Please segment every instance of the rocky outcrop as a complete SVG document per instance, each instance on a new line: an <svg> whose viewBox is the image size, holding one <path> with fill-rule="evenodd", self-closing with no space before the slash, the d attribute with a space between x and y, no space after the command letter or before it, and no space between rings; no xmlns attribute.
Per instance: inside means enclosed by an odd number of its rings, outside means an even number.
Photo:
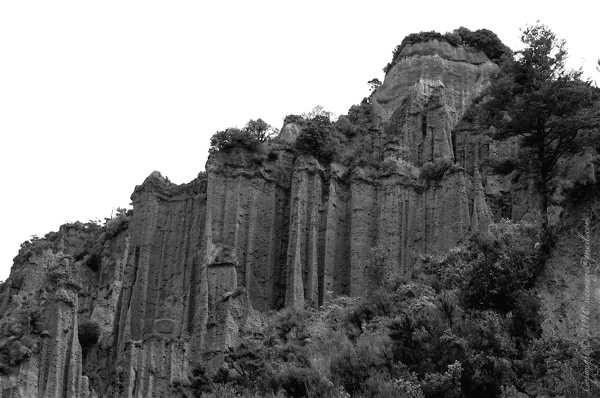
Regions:
<svg viewBox="0 0 600 398"><path fill-rule="evenodd" d="M398 135L401 145L405 147L410 155L410 160L418 166L424 163L442 157L456 159L454 130L472 102L489 85L492 74L498 69L482 51L468 51L463 47L455 48L446 43L431 42L408 45L402 50L399 61L389 71L382 86L376 92L373 99L374 110L380 122L389 133Z"/></svg>
<svg viewBox="0 0 600 398"><path fill-rule="evenodd" d="M32 252L27 257L27 269L38 269L34 279L31 274L29 283L21 284L13 294L4 296L4 306L3 320L10 324L8 339L2 342L4 347L12 354L14 360L23 360L15 372L0 377L0 397L96 397L95 393L89 389L89 378L82 373L82 350L78 340L78 319L79 297L78 293L81 289L77 276L73 271L72 258L47 249L37 253ZM39 288L33 291L27 290L33 286ZM4 334L8 331L5 327Z"/></svg>
<svg viewBox="0 0 600 398"><path fill-rule="evenodd" d="M70 277L54 285L55 294L41 305L53 314L38 352L8 376L3 376L4 390L14 392L17 385L38 389L37 396L85 395L139 397L168 395L173 381L185 378L191 365L208 353L221 351L236 344L239 334L252 329L258 311L288 307L319 306L332 295L361 295L365 292L364 265L373 246L385 247L398 272L408 272L419 254L446 250L464 239L471 228L484 228L489 218L479 174L474 180L463 170L448 171L441 180L420 183L409 173L392 173L375 179L357 168L350 176L342 165L321 163L311 156L296 156L280 150L278 156L265 160L239 147L227 153L214 153L207 164L207 177L176 187L155 171L132 194L134 210L127 229L109 237L105 234L95 253L81 256L86 240L74 229L62 229L52 249L66 257L60 265ZM453 130L475 96L485 87L495 66L481 53L448 49L444 43L408 46L374 98L376 121L410 155L396 158L393 150L386 156L409 170L439 158L456 159ZM39 297L55 273L33 266L26 251L16 264L9 283L17 286L4 292L0 306L6 311L14 297L27 291ZM99 325L101 334L98 344L83 351L77 337L78 323L88 319ZM293 143L302 128L292 123L282 129L281 142ZM21 391L7 396L24 396Z"/></svg>
<svg viewBox="0 0 600 398"><path fill-rule="evenodd" d="M383 134L382 158L394 168L374 175L365 168L346 169L342 164L321 162L309 155L296 155L285 150L301 132L301 125L292 122L282 129L279 143L263 143L258 153L241 148L211 154L206 166L206 176L182 185L174 185L155 171L132 193L133 215L109 221L102 231L93 226L71 225L62 227L59 232L23 248L15 260L10 279L0 286L0 313L6 319L26 319L33 327L3 337L22 354L10 369L0 369L0 397L160 397L172 395L175 387L184 382L194 364L219 356L260 323L260 312L287 307L319 306L335 295L361 296L366 290L364 266L375 246L386 252L395 272L408 274L423 254L441 254L465 240L470 232L485 231L490 223L504 216L519 220L535 216L535 186L515 173L497 175L484 165L486 158L515 155L516 142L496 143L463 117L474 100L487 86L496 67L483 52L433 41L406 46L372 99L374 134ZM573 174L585 174L578 183L595 183L594 156L591 152L564 166L563 180L569 181ZM79 342L78 329L83 321L96 323L100 331L99 342L85 347ZM433 178L424 178L423 166L436 164L451 164ZM566 181L555 202L570 188Z"/></svg>

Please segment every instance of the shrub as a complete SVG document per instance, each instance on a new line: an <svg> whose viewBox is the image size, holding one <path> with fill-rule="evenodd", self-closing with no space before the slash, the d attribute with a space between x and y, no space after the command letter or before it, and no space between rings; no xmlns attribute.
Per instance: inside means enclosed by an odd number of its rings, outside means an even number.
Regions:
<svg viewBox="0 0 600 398"><path fill-rule="evenodd" d="M121 208L117 208L117 213L116 217L108 219L104 219L106 220L104 227L105 230L104 241L111 239L118 234L128 228L131 216L132 215L133 214L131 210L131 215L129 213L125 208Z"/></svg>
<svg viewBox="0 0 600 398"><path fill-rule="evenodd" d="M373 136L359 129L356 130L359 131L360 137L352 142L352 146L343 163L349 167L350 169L356 167L372 167L378 169L381 163L380 155Z"/></svg>
<svg viewBox="0 0 600 398"><path fill-rule="evenodd" d="M268 124L260 119L248 121L244 128L240 129L236 128L229 128L223 131L219 131L211 137L209 153L221 151L228 151L237 146L245 148L254 152L261 143L277 135L279 130L273 128Z"/></svg>
<svg viewBox="0 0 600 398"><path fill-rule="evenodd" d="M103 248L99 245L95 245L91 250L85 257L83 263L85 266L89 267L92 271L96 272L100 268L102 260L102 252Z"/></svg>
<svg viewBox="0 0 600 398"><path fill-rule="evenodd" d="M256 138L260 142L262 143L275 136L279 133L278 129L274 128L268 124L263 120L259 118L255 120L251 119L242 130L247 133Z"/></svg>
<svg viewBox="0 0 600 398"><path fill-rule="evenodd" d="M585 397L592 395L582 390L583 372L583 363L576 351L582 352L579 339L574 337L544 336L542 338L534 340L528 347L523 361L519 362L519 369L520 383L528 396L560 396ZM600 362L600 341L599 337L589 338L590 348L590 362L596 365ZM572 394L576 391L580 391L581 395ZM590 385L591 388L597 389L597 386Z"/></svg>
<svg viewBox="0 0 600 398"><path fill-rule="evenodd" d="M301 153L311 154L316 157L327 157L329 154L329 150L328 146L331 139L331 123L329 117L319 115L307 121L303 127L301 132L298 137L295 144L297 150Z"/></svg>
<svg viewBox="0 0 600 398"><path fill-rule="evenodd" d="M421 166L419 175L421 179L427 182L441 179L448 169L452 166L452 162L447 158L440 158L432 162L427 162Z"/></svg>
<svg viewBox="0 0 600 398"><path fill-rule="evenodd" d="M371 97L367 98L365 97L359 105L353 105L349 110L347 118L354 124L358 126L365 126L369 127L373 126L374 120L373 106L371 102Z"/></svg>
<svg viewBox="0 0 600 398"><path fill-rule="evenodd" d="M316 105L311 111L303 113L302 116L305 120L309 120L313 119L318 116L327 118L328 120L334 119L335 115L333 112L327 111L325 110L323 106L320 105Z"/></svg>
<svg viewBox="0 0 600 398"><path fill-rule="evenodd" d="M518 351L523 351L530 342L535 339L541 337L543 317L540 311L541 305L540 299L536 297L533 292L521 290L514 293L513 294L515 304L511 314L511 320L510 331L516 342Z"/></svg>
<svg viewBox="0 0 600 398"><path fill-rule="evenodd" d="M388 379L380 375L376 375L371 377L364 383L363 390L359 397L364 398L425 398L416 378L408 376L409 377L404 376L401 378Z"/></svg>
<svg viewBox="0 0 600 398"><path fill-rule="evenodd" d="M374 290L383 285L384 282L388 280L391 272L388 256L389 257L387 250L381 245L370 249L370 254L365 263L364 268L364 275L367 282L367 286L370 291Z"/></svg>
<svg viewBox="0 0 600 398"><path fill-rule="evenodd" d="M239 386L244 389L255 391L255 390L264 391L272 390L274 383L276 386L276 380L274 372L269 363L269 355L265 352L264 348L250 342L244 342L225 355L225 360L230 370L229 375L231 382Z"/></svg>
<svg viewBox="0 0 600 398"><path fill-rule="evenodd" d="M41 331L40 319L41 311L37 302L32 296L12 296L19 299L12 301L14 304L19 303L16 308L8 309L0 318L0 374L7 374L13 368L38 351L40 338L38 336Z"/></svg>
<svg viewBox="0 0 600 398"><path fill-rule="evenodd" d="M219 131L211 137L209 153L212 153L220 151L228 151L237 146L243 147L252 151L256 150L260 142L257 137L246 131L235 128L230 128L223 131Z"/></svg>
<svg viewBox="0 0 600 398"><path fill-rule="evenodd" d="M483 51L492 61L499 61L504 56L512 56L512 51L505 45L502 42L495 33L487 29L480 29L474 32L473 32L466 28L461 27L454 32L459 35L463 45L465 45L473 47Z"/></svg>
<svg viewBox="0 0 600 398"><path fill-rule="evenodd" d="M281 389L285 392L287 396L294 398L311 397L327 397L332 391L334 386L331 382L323 378L314 368L306 367L289 367L280 374L278 378Z"/></svg>
<svg viewBox="0 0 600 398"><path fill-rule="evenodd" d="M443 36L439 32L431 31L424 31L417 33L412 33L406 36L402 41L400 45L397 45L393 52L393 57L391 62L386 65L383 70L386 75L393 65L397 62L401 52L407 45L421 42L425 42L433 40L443 40Z"/></svg>
<svg viewBox="0 0 600 398"><path fill-rule="evenodd" d="M28 336L23 336L19 339L11 338L6 339L0 346L0 374L8 374L12 368L16 367L27 358L37 351L37 341Z"/></svg>
<svg viewBox="0 0 600 398"><path fill-rule="evenodd" d="M457 361L453 364L447 366L448 370L443 374L438 372L434 373L430 373L426 375L425 379L421 385L424 395L429 398L463 397L460 381L461 375L463 371L461 364Z"/></svg>
<svg viewBox="0 0 600 398"><path fill-rule="evenodd" d="M188 377L183 377L185 378L174 378L171 383L171 387L173 391L173 393L177 395L178 396L185 396L186 391L190 388L191 384L191 383Z"/></svg>
<svg viewBox="0 0 600 398"><path fill-rule="evenodd" d="M86 320L79 324L78 329L78 334L79 342L83 349L86 349L97 343L101 334L101 329L98 323L90 320Z"/></svg>
<svg viewBox="0 0 600 398"><path fill-rule="evenodd" d="M296 123L302 125L306 122L306 120L303 116L299 115L289 114L291 115L287 115L284 119L283 125L285 126L286 125L289 123Z"/></svg>
<svg viewBox="0 0 600 398"><path fill-rule="evenodd" d="M511 173L520 166L519 165L516 159L510 158L496 159L488 158L483 162L482 166L487 166L491 168L493 173L503 175L507 175Z"/></svg>
<svg viewBox="0 0 600 398"><path fill-rule="evenodd" d="M273 320L272 325L278 338L284 343L295 341L303 345L309 335L307 329L310 318L312 314L310 310L302 309L286 308L278 313L276 317Z"/></svg>
<svg viewBox="0 0 600 398"><path fill-rule="evenodd" d="M209 392L213 390L213 383L208 375L205 367L201 365L197 365L191 369L192 376L189 385L192 391L193 395L197 398L201 398L205 392Z"/></svg>
<svg viewBox="0 0 600 398"><path fill-rule="evenodd" d="M403 39L401 43L394 49L392 61L386 65L383 70L386 75L393 65L398 61L400 54L406 45L435 40L446 42L455 47L462 45L470 46L478 49L482 51L493 61L498 63L505 56L511 57L513 53L508 47L504 45L495 33L486 29L480 29L473 32L463 26L453 32L448 32L443 34L433 31L414 33L410 34Z"/></svg>
<svg viewBox="0 0 600 398"><path fill-rule="evenodd" d="M490 234L478 234L473 237L471 250L475 250L479 253L473 264L462 293L464 302L467 307L482 309L494 309L505 313L514 309L518 301L517 295L519 291L531 288L542 266L542 260L539 252L534 249L537 236L537 232L532 225L524 222L515 223L503 219L500 223L490 225Z"/></svg>
<svg viewBox="0 0 600 398"><path fill-rule="evenodd" d="M366 344L359 344L355 347L351 346L344 349L340 354L333 358L330 365L332 376L336 382L339 382L349 394L353 395L359 393L364 389L365 383L371 376L379 375L389 380L389 359L376 352L375 347L371 347Z"/></svg>

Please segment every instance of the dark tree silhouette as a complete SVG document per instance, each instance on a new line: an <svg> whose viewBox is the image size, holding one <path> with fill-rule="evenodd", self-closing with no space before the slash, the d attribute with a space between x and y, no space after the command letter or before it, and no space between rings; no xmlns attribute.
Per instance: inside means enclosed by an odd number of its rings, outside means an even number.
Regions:
<svg viewBox="0 0 600 398"><path fill-rule="evenodd" d="M540 195L541 223L544 247L548 249L549 237L547 213L550 193L549 188L558 161L572 144L579 132L600 126L600 116L597 92L589 80L581 80L582 70L571 70L566 68L567 52L564 40L558 39L552 31L538 21L535 25L527 27L522 33L521 40L526 45L525 49L516 52L515 58L504 62L502 69L490 87L489 92L491 99L482 105L483 120L497 128L494 138L501 139L520 136L520 158L522 169L534 174Z"/></svg>

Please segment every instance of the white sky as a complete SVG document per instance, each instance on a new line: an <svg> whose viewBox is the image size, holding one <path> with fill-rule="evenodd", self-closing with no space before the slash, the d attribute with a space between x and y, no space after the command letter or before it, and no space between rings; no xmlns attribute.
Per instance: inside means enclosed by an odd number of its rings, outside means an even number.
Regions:
<svg viewBox="0 0 600 398"><path fill-rule="evenodd" d="M547 1L458 2L440 1L416 2L386 1L153 1L0 1L0 169L4 172L0 203L5 215L0 231L0 281L6 279L20 243L34 234L41 236L69 221L109 218L112 208L128 206L131 192L155 169L178 184L191 181L204 166L212 133L260 117L277 128L286 114L306 112L318 104L340 116L369 93L367 81L376 77L383 80L382 68L391 60L392 50L409 33L432 30L443 33L464 26L472 30L486 28L495 32L511 49L519 48L519 28L540 20L567 41L573 67L585 66L586 76L600 81L594 62L600 55L597 42L600 13L587 1L573 0L560 7L551 7Z"/></svg>

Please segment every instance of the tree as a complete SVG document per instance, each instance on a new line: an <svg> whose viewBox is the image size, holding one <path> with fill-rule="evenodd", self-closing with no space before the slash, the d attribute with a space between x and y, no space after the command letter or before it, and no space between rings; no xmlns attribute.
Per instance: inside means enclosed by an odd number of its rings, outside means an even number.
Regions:
<svg viewBox="0 0 600 398"><path fill-rule="evenodd" d="M245 148L254 152L261 142L253 135L242 129L234 128L229 128L225 130L216 132L211 138L210 143L211 146L209 150L210 153L214 153L220 151L228 151L237 146Z"/></svg>
<svg viewBox="0 0 600 398"><path fill-rule="evenodd" d="M370 85L370 89L371 93L374 93L382 84L382 82L377 78L375 78L371 80L367 83Z"/></svg>
<svg viewBox="0 0 600 398"><path fill-rule="evenodd" d="M367 82L370 86L370 93L369 97L364 98L363 101L367 104L371 104L372 102L373 97L377 91L382 85L383 83L377 78L375 78Z"/></svg>
<svg viewBox="0 0 600 398"><path fill-rule="evenodd" d="M258 139L260 142L264 142L278 133L278 130L272 127L260 118L259 119L253 120L248 121L246 125L243 130L244 131Z"/></svg>
<svg viewBox="0 0 600 398"><path fill-rule="evenodd" d="M326 117L327 119L332 120L335 118L335 114L333 112L327 111L325 110L323 106L319 105L316 105L311 111L303 113L302 116L304 119L309 120L313 119L318 116Z"/></svg>
<svg viewBox="0 0 600 398"><path fill-rule="evenodd" d="M548 248L549 239L548 222L548 208L551 182L556 170L557 162L573 144L574 140L580 131L600 126L600 116L597 93L593 88L590 81L581 80L582 70L570 70L566 68L567 52L564 40L558 39L552 31L538 21L535 25L527 27L522 33L521 40L527 46L523 50L516 52L516 58L506 61L490 87L489 92L491 99L482 105L482 119L497 128L494 138L505 139L512 137L520 137L520 165L523 170L532 173L535 177L540 195L540 214L544 248Z"/></svg>
<svg viewBox="0 0 600 398"><path fill-rule="evenodd" d="M227 151L237 146L243 147L252 151L255 151L261 143L278 134L278 129L272 127L260 118L248 121L244 128L240 129L236 128L229 128L223 131L219 131L211 137L211 147L208 152L212 153L219 151Z"/></svg>
<svg viewBox="0 0 600 398"><path fill-rule="evenodd" d="M301 153L313 154L316 157L327 157L328 153L328 146L331 136L332 125L328 116L319 114L306 121L299 136L296 141L296 148Z"/></svg>

